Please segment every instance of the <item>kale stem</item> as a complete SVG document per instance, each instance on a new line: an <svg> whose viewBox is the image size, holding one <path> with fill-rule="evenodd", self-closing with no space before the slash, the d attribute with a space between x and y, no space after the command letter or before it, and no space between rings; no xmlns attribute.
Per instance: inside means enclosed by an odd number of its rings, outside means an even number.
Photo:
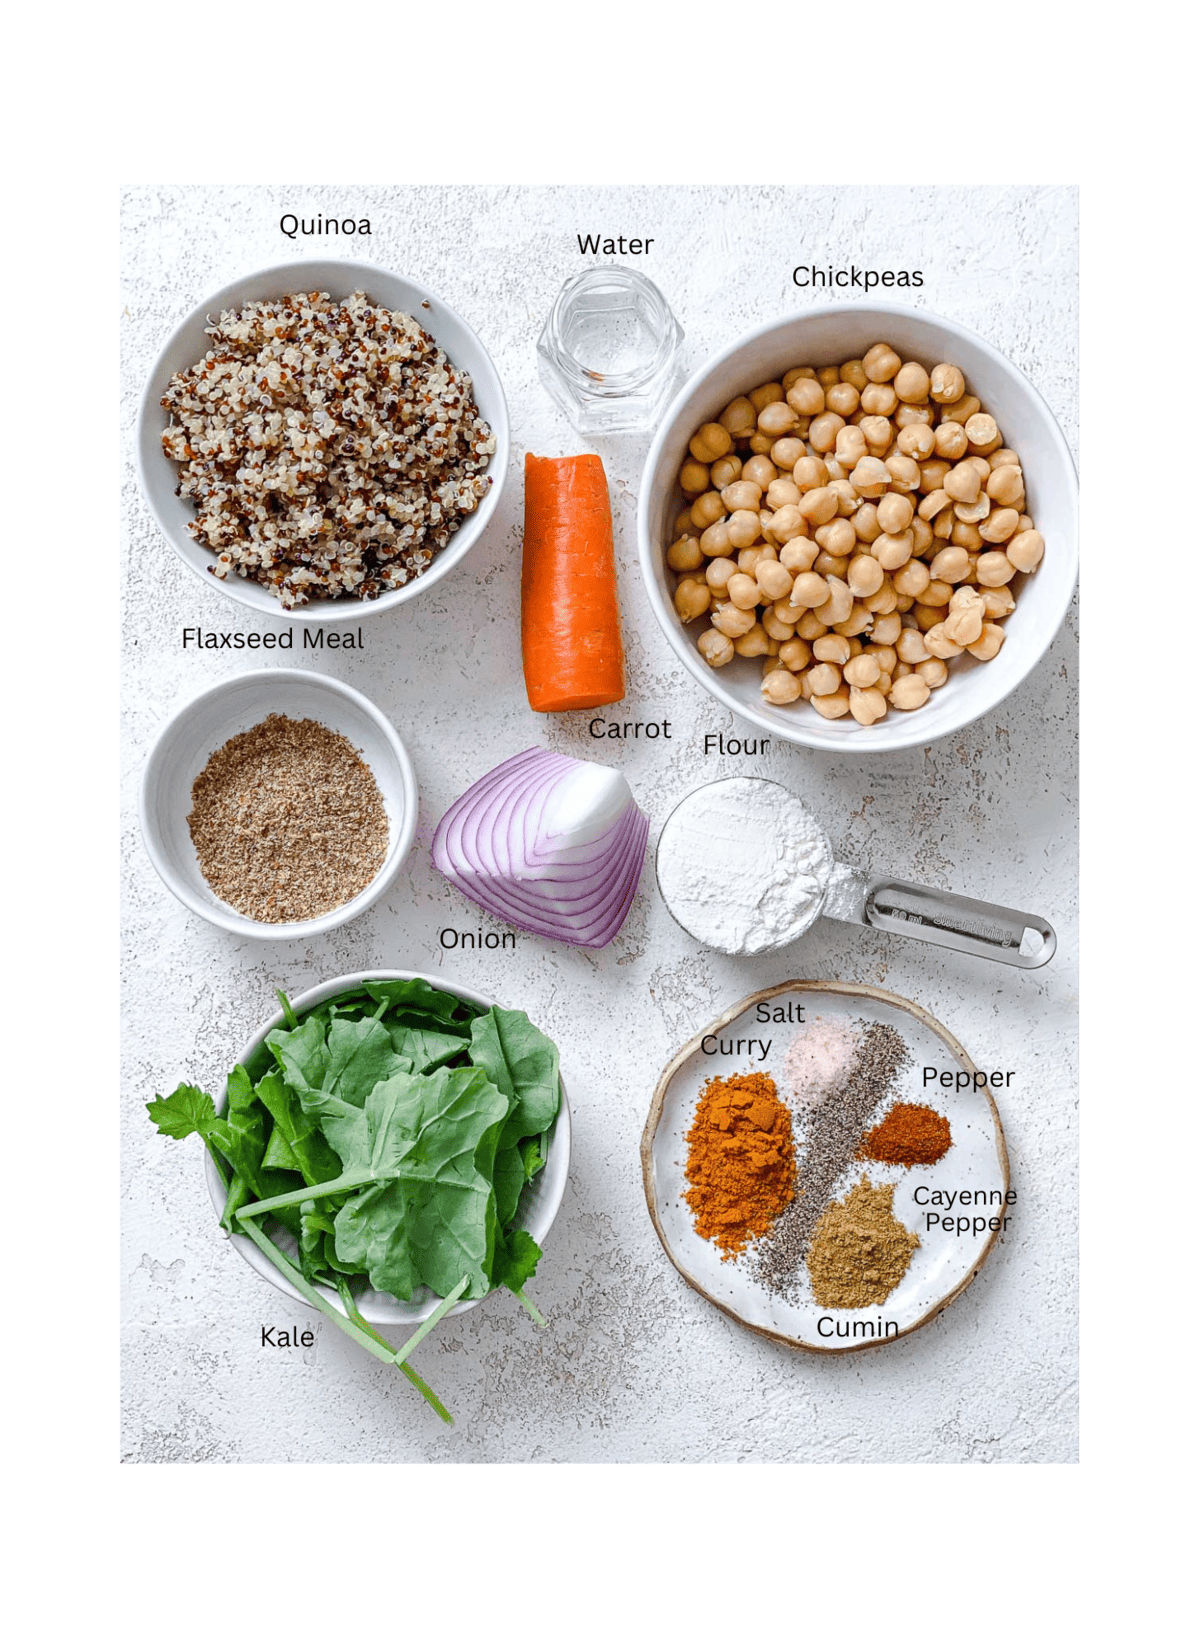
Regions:
<svg viewBox="0 0 1200 1649"><path fill-rule="evenodd" d="M254 1217L280 1208L292 1206L317 1198L359 1188L375 1182L375 1175L346 1174L335 1179L312 1186L304 1186L294 1191L246 1205L239 1214Z"/></svg>
<svg viewBox="0 0 1200 1649"><path fill-rule="evenodd" d="M379 1360L390 1363L394 1361L394 1353L376 1338L365 1333L322 1296L276 1246L247 1216L245 1210L240 1210L238 1217L244 1231L284 1276L306 1300L336 1324L344 1332Z"/></svg>
<svg viewBox="0 0 1200 1649"><path fill-rule="evenodd" d="M390 1345L359 1312L347 1279L340 1275L337 1280L338 1291L348 1318L392 1353L402 1372L418 1390L427 1402L445 1423L453 1425L453 1418L425 1381L409 1366L398 1358Z"/></svg>
<svg viewBox="0 0 1200 1649"><path fill-rule="evenodd" d="M299 1024L298 1019L285 993L281 990L277 990L276 994L282 1006L285 1017L285 1021L291 1030L297 1029Z"/></svg>
<svg viewBox="0 0 1200 1649"><path fill-rule="evenodd" d="M228 1232L232 1233L234 1229L233 1219L238 1207L249 1191L248 1181L242 1176L235 1174L228 1184L226 1198L220 1221L221 1226Z"/></svg>
<svg viewBox="0 0 1200 1649"><path fill-rule="evenodd" d="M548 1326L547 1321L523 1290L513 1290L515 1296L538 1326L543 1327Z"/></svg>
<svg viewBox="0 0 1200 1649"><path fill-rule="evenodd" d="M396 1364L403 1364L409 1355L442 1319L469 1286L470 1277L465 1275L452 1291L442 1299L436 1308L395 1355Z"/></svg>

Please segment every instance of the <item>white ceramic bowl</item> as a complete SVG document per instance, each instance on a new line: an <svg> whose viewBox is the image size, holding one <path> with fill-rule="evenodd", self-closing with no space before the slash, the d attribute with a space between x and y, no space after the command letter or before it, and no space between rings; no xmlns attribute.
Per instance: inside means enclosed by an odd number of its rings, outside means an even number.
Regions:
<svg viewBox="0 0 1200 1649"><path fill-rule="evenodd" d="M159 525L178 555L207 584L264 618L307 624L355 623L420 596L458 564L483 533L496 510L509 465L509 423L504 391L492 361L476 334L456 312L420 283L356 260L328 259L278 265L243 276L204 300L176 327L150 372L140 407L136 444L142 488ZM452 363L469 373L478 410L496 437L496 450L487 471L492 483L485 498L418 578L373 600L316 601L289 611L263 586L235 575L221 581L207 572L214 553L189 536L185 524L195 517L191 502L176 496L179 468L162 450L161 436L168 420L159 402L172 375L200 360L212 344L203 329L224 310L298 291L325 291L335 298L343 298L360 288L376 303L413 315L446 353Z"/></svg>
<svg viewBox="0 0 1200 1649"><path fill-rule="evenodd" d="M565 1084L561 1086L561 1108L551 1133L547 1163L539 1175L525 1188L517 1210L523 1227L543 1249L564 1195L570 1162L571 1120ZM455 982L432 974L400 970L378 969L332 979L290 1000L294 1011L307 1010L336 994L374 980L423 978L433 987L488 1009L495 1001ZM407 1303L374 1289L364 1292L356 1302L363 1316L372 1323L416 1326L432 1313L440 1299L424 1286ZM256 1272L297 1302L307 1303L249 1238L235 1234L230 1238L242 1257ZM260 1025L235 1062L246 1065L260 1049L268 1033L284 1022L282 1010ZM218 1217L224 1209L225 1189L207 1150L204 1156L207 1187ZM295 1258L295 1242L281 1227L273 1227L273 1239L291 1258ZM465 1300L455 1303L446 1316L458 1315L475 1308L481 1301ZM223 1084L215 1099L217 1113L225 1112L228 1085ZM322 1287L320 1291L339 1311L343 1309L335 1290Z"/></svg>
<svg viewBox="0 0 1200 1649"><path fill-rule="evenodd" d="M272 669L240 675L215 684L183 705L162 728L146 760L140 795L139 816L147 853L163 881L181 902L213 924L244 937L277 941L308 937L344 924L364 912L393 882L414 841L418 810L416 778L410 758L394 727L374 704L355 689L324 675L296 669ZM242 915L217 897L204 878L187 824L193 783L212 755L234 736L255 727L273 712L295 719L310 718L347 738L371 768L388 816L389 838L385 861L373 881L354 900L310 920L267 924Z"/></svg>
<svg viewBox="0 0 1200 1649"><path fill-rule="evenodd" d="M671 405L650 449L641 483L638 518L639 550L643 575L653 609L672 647L696 682L730 710L775 737L820 749L861 753L901 749L949 735L990 711L1020 684L1048 649L1068 609L1077 574L1077 482L1073 461L1058 425L1040 394L1014 366L975 333L927 311L880 303L865 307L842 304L817 307L759 327L741 337L692 376ZM801 364L819 367L858 357L879 340L891 343L903 357L931 366L945 360L961 367L970 389L996 419L1005 442L1020 454L1026 481L1028 509L1046 544L1043 562L1033 575L1018 575L1011 585L1019 605L1004 623L1006 642L997 658L985 663L964 655L950 662L950 679L918 712L893 711L869 728L848 717L829 722L803 701L772 707L761 695L761 660L736 658L720 671L707 666L695 645L704 621L684 627L673 607L674 576L664 562L675 518L686 502L676 480L691 438L702 423L715 419L731 400Z"/></svg>

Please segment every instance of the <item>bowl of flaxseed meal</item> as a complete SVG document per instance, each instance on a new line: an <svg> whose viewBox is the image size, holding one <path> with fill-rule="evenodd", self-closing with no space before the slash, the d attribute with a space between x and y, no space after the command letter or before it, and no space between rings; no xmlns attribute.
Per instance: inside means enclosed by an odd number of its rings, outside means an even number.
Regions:
<svg viewBox="0 0 1200 1649"><path fill-rule="evenodd" d="M509 441L507 406L496 369L476 334L447 304L419 283L360 262L327 259L272 267L235 281L201 303L176 327L150 373L140 408L137 448L143 490L161 529L181 559L206 582L262 615L311 624L351 621L409 601L459 564L494 515L507 468Z"/></svg>
<svg viewBox="0 0 1200 1649"><path fill-rule="evenodd" d="M367 697L333 678L303 670L277 669L244 674L222 682L184 704L163 726L147 758L140 796L140 822L148 856L167 887L187 908L218 926L245 937L285 940L321 933L358 917L389 889L414 841L418 807L415 774L403 743L385 715Z"/></svg>

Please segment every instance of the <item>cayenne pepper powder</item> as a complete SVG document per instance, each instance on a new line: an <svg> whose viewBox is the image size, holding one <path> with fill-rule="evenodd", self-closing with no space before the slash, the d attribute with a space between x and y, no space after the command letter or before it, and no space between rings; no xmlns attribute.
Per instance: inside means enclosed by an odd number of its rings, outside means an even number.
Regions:
<svg viewBox="0 0 1200 1649"><path fill-rule="evenodd" d="M685 1193L698 1235L715 1243L725 1260L740 1254L750 1241L765 1234L795 1193L795 1153L790 1110L779 1100L774 1081L763 1072L710 1079L703 1088L693 1124L686 1137L689 1153L685 1174L691 1188Z"/></svg>
<svg viewBox="0 0 1200 1649"><path fill-rule="evenodd" d="M941 1160L953 1144L948 1120L928 1106L897 1102L880 1123L867 1134L858 1153L859 1158L907 1166L933 1164Z"/></svg>

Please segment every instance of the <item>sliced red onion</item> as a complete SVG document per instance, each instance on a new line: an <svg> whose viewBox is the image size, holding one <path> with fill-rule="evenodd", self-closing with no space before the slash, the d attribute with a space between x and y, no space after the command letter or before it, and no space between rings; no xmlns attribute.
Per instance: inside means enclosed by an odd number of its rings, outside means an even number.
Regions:
<svg viewBox="0 0 1200 1649"><path fill-rule="evenodd" d="M508 924L556 940L598 949L609 943L624 922L638 884L648 839L649 821L636 805L626 779L612 768L533 748L507 760L475 782L448 810L437 827L431 852L435 866L476 904Z"/></svg>

